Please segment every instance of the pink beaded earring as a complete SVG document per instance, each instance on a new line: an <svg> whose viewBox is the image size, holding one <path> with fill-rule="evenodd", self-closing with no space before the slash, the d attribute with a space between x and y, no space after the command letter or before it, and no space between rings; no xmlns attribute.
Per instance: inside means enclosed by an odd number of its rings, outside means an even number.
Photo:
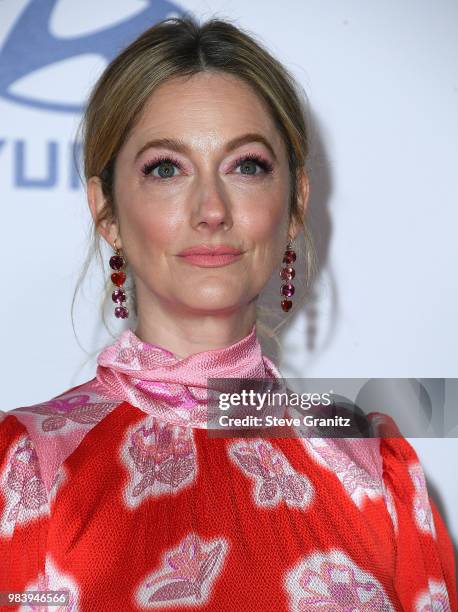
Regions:
<svg viewBox="0 0 458 612"><path fill-rule="evenodd" d="M122 303L126 301L126 294L123 288L126 278L126 274L122 269L125 264L125 260L121 253L121 251L116 245L117 238L114 242L115 255L110 258L109 263L110 267L116 271L111 274L111 280L116 287L112 294L112 301L119 305L115 307L114 313L115 317L124 319L129 316L128 308Z"/></svg>
<svg viewBox="0 0 458 612"><path fill-rule="evenodd" d="M288 298L292 297L295 291L295 288L291 282L295 275L295 270L291 264L296 261L296 254L292 246L292 241L290 240L285 251L283 262L287 267L282 268L280 272L280 276L286 283L281 285L280 294ZM292 301L288 299L283 299L281 302L281 308L286 312L290 310L292 306Z"/></svg>

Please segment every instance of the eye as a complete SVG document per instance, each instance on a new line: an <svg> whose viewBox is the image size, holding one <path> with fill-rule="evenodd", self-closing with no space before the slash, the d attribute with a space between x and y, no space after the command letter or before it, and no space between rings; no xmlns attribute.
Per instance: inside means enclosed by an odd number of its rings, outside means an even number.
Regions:
<svg viewBox="0 0 458 612"><path fill-rule="evenodd" d="M163 179L174 178L173 171L173 165L181 169L181 165L179 161L172 157L160 157L156 159L148 162L142 167L142 172L144 176L152 175L156 179ZM156 168L159 168L159 176L152 174Z"/></svg>
<svg viewBox="0 0 458 612"><path fill-rule="evenodd" d="M247 170L247 172L243 171L241 174L254 176L262 173L267 174L272 172L273 168L272 164L261 156L254 154L248 154L239 158L235 161L234 168L239 166L243 170ZM256 173L256 166L258 166L262 169L261 173Z"/></svg>
<svg viewBox="0 0 458 612"><path fill-rule="evenodd" d="M142 174L145 176L151 176L155 179L166 179L175 178L174 170L174 166L182 170L182 166L176 158L169 156L162 156L148 162L142 167ZM241 174L248 176L256 176L260 174L270 174L273 170L273 166L270 162L259 155L255 154L248 154L238 158L234 163L234 168L241 167ZM256 172L256 166L260 167L263 172ZM159 167L159 175L152 174Z"/></svg>

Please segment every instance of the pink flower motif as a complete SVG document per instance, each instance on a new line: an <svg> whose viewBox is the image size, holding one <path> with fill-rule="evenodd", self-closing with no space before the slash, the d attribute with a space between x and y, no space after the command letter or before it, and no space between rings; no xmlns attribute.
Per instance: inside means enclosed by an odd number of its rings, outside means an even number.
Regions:
<svg viewBox="0 0 458 612"><path fill-rule="evenodd" d="M269 447L265 444L262 443L257 445L257 451L260 458L261 465L262 465L267 469L278 475L284 473L282 461L278 455L273 447Z"/></svg>
<svg viewBox="0 0 458 612"><path fill-rule="evenodd" d="M343 551L334 550L324 553L314 553L302 561L288 573L287 583L293 602L291 610L295 612L309 612L313 610L332 612L394 612L394 608L385 593L381 584L371 575L357 566Z"/></svg>
<svg viewBox="0 0 458 612"><path fill-rule="evenodd" d="M82 426L89 426L98 422L116 406L114 402L105 401L104 398L92 399L88 394L75 394L67 397L62 397L24 408L28 412L49 417L42 420L40 426L42 431L48 433L63 429L67 424L72 423Z"/></svg>
<svg viewBox="0 0 458 612"><path fill-rule="evenodd" d="M132 504L136 505L147 491L155 495L170 494L192 482L196 469L196 459L192 436L189 429L173 425L150 416L144 420L144 424L128 435L131 443L126 449L131 461L127 461L128 468L132 469L131 462L132 461L140 477L128 495Z"/></svg>
<svg viewBox="0 0 458 612"><path fill-rule="evenodd" d="M90 400L90 396L81 394L83 395L75 395L68 398L56 399L46 402L46 406L48 406L56 409L56 411L65 413L69 412L73 410L77 407L87 405Z"/></svg>
<svg viewBox="0 0 458 612"><path fill-rule="evenodd" d="M169 605L173 602L185 602L190 604L198 602L202 604L208 597L211 584L219 573L223 560L228 548L226 540L220 539L207 542L202 540L194 533L189 533L178 548L166 554L163 566L142 588L158 587L149 595L148 603L152 605L158 604L161 608L166 601ZM140 596L143 600L144 593Z"/></svg>
<svg viewBox="0 0 458 612"><path fill-rule="evenodd" d="M382 595L373 582L357 580L353 569L338 564L325 562L319 573L305 568L300 583L303 588L303 596L300 603L300 609L306 611L310 605L331 605L339 604L338 610L346 611L354 610L372 612L376 610L382 610ZM319 593L314 585L318 584L318 580L326 585L328 593L324 596ZM360 595L361 590L372 597L364 604Z"/></svg>
<svg viewBox="0 0 458 612"><path fill-rule="evenodd" d="M151 428L141 427L131 436L132 444L143 453L144 456L150 457L153 462L160 463L172 456L179 457L188 456L192 448L189 438L185 436L183 432L179 433L175 436L173 431L167 423L161 423L155 419Z"/></svg>
<svg viewBox="0 0 458 612"><path fill-rule="evenodd" d="M268 442L264 441L258 442L254 441L250 443L237 442L228 448L229 456L247 474L255 478L257 486L254 495L256 501L261 505L272 506L284 501L287 505L305 507L309 507L313 494L313 486L305 475L297 473L290 465L283 453Z"/></svg>
<svg viewBox="0 0 458 612"><path fill-rule="evenodd" d="M320 438L304 438L302 442L306 450L312 457L316 461L327 469L333 472L340 481L343 487L357 507L361 508L366 497L373 498L379 497L383 495L382 483L380 477L354 461L349 453L340 448L335 447L333 441Z"/></svg>
<svg viewBox="0 0 458 612"><path fill-rule="evenodd" d="M202 548L198 539L194 534L189 534L180 547L180 552L167 556L167 561L172 570L166 577L171 577L179 579L185 579L194 580L198 577L201 564L209 555L202 552Z"/></svg>
<svg viewBox="0 0 458 612"><path fill-rule="evenodd" d="M45 487L40 474L38 459L36 452L29 437L22 444L18 446L11 461L11 466L7 476L7 486L20 497L10 510L7 517L7 521L16 521L21 507L31 510L39 510L42 506L47 504L47 496Z"/></svg>

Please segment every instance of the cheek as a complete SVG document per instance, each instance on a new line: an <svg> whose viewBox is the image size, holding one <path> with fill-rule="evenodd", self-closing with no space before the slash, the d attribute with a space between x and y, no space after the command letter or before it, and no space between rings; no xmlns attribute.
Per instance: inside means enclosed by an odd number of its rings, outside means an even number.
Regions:
<svg viewBox="0 0 458 612"><path fill-rule="evenodd" d="M180 208L172 199L161 194L153 193L149 184L137 178L135 174L124 171L122 164L115 176L115 192L117 196L120 229L127 256L130 252L130 259L142 260L153 252L157 258L163 251L167 252L177 237L177 230L184 219L179 217Z"/></svg>
<svg viewBox="0 0 458 612"><path fill-rule="evenodd" d="M250 216L249 222L251 230L251 237L259 246L263 246L271 251L272 256L278 249L278 245L283 245L288 222L288 215L287 204L280 199L276 199L271 202L267 201L255 211Z"/></svg>
<svg viewBox="0 0 458 612"><path fill-rule="evenodd" d="M177 239L181 219L169 208L166 215L158 202L147 202L143 200L136 202L131 200L130 205L120 210L120 217L121 229L124 243L129 250L137 253L141 251L146 255L152 251L163 252L168 252Z"/></svg>

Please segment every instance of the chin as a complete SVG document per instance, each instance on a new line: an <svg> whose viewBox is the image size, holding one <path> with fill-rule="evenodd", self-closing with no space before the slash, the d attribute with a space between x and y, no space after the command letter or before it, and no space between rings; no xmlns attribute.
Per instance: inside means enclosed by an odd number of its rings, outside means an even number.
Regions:
<svg viewBox="0 0 458 612"><path fill-rule="evenodd" d="M222 314L236 311L244 305L240 301L216 299L212 299L204 296L200 299L193 299L192 302L183 302L186 308L195 312L200 312L203 314Z"/></svg>

